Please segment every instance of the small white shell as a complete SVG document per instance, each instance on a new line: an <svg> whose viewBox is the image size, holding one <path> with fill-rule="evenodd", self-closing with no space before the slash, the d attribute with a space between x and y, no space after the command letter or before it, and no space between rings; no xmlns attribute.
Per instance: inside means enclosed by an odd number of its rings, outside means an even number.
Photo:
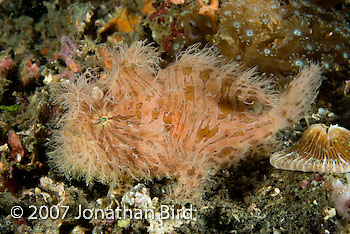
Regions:
<svg viewBox="0 0 350 234"><path fill-rule="evenodd" d="M92 88L92 96L94 100L98 101L102 99L104 95L103 91L97 86L96 86Z"/></svg>

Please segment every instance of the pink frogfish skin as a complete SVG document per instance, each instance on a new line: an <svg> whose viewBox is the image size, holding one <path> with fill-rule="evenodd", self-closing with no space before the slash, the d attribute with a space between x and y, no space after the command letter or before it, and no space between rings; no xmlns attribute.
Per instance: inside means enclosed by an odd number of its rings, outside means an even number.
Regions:
<svg viewBox="0 0 350 234"><path fill-rule="evenodd" d="M211 169L226 168L236 164L247 155L248 150L265 142L279 130L291 125L302 117L315 99L321 82L320 66L312 65L302 70L291 82L283 94L278 94L274 89L271 80L259 77L254 69L244 70L237 62L225 63L219 54L212 48L200 49L194 45L178 56L176 61L164 69L158 68L157 64L159 56L155 50L140 41L129 47L123 45L114 53L112 70L104 77L89 70L71 83L60 83L54 86L56 99L66 110L58 129L54 131L51 142L53 146L48 155L57 168L69 178L79 178L89 182L95 180L108 184L119 185L127 180L140 180L169 177L175 179L174 193L185 197L192 197L195 192L200 190Z"/></svg>

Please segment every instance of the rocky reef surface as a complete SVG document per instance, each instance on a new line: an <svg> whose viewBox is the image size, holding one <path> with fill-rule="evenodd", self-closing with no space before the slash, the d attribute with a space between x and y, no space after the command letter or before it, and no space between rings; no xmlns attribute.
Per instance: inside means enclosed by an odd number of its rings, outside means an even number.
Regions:
<svg viewBox="0 0 350 234"><path fill-rule="evenodd" d="M3 0L0 5L0 122L0 233L293 233L349 233L350 176L345 174L309 173L276 170L268 163L271 152L287 148L295 143L309 126L314 123L337 124L350 129L350 84L349 77L350 53L349 2L345 0L332 2L311 0L219 1L138 0L72 1L34 1ZM139 163L136 150L132 164L142 168L144 174L149 169L149 176L134 176L135 170L117 172L119 185L103 176L95 178L83 174L90 170L76 168L72 162L68 167L78 172L79 176L65 175L49 154L54 147L58 158L61 150L53 145L54 132L63 131L67 139L75 134L74 129L60 130L63 122L67 120L67 101L57 100L56 86L78 88L80 74L86 74L86 84L103 83L87 93L95 100L100 100L112 84L105 85L108 73L116 72L114 55L121 51L122 46L131 46L140 41L157 52L152 68L144 71L158 84L170 84L167 91L180 80L178 74L157 80L152 71L168 70L180 58L178 54L196 44L198 50L211 48L223 63L234 63L244 71L254 68L261 83L239 84L240 92L235 93L236 102L219 102L219 111L222 119L237 113L246 113L237 120L249 124L249 117L267 112L274 106L281 93L288 91L288 85L299 72L313 64L322 66L322 83L316 100L300 120L279 131L261 146L244 148L244 160L203 169L206 178L195 178L202 183L193 199L182 200L181 196L174 196L174 182L183 184L182 177L176 175L176 167L157 174L149 165L145 167ZM185 100L193 100L195 96L194 85L189 84L183 91ZM215 128L202 128L198 133L203 141L215 133ZM102 114L96 123L103 129L112 121ZM183 132L171 130L176 114L162 119L172 132ZM98 163L85 163L99 175ZM197 75L205 82L213 71ZM220 91L223 96L232 83L226 82ZM162 156L155 155L165 168L169 163ZM135 115L141 116L142 107L135 105ZM116 133L120 146L128 143ZM155 120L161 111L147 114ZM229 159L228 150L216 149ZM128 120L127 116L120 115L115 121ZM201 166L198 160L194 157L191 165ZM193 174L190 167L185 170L190 178ZM77 145L76 151L89 152ZM254 89L264 94L257 98ZM83 96L75 96L76 100L85 100ZM78 115L69 117L71 122L76 117L83 118ZM192 72L184 67L183 74ZM132 141L140 141L137 134ZM170 100L167 109L172 109ZM112 151L104 147L107 154ZM214 161L204 165L215 165ZM125 96L131 99L132 93ZM129 124L138 124L130 120Z"/></svg>

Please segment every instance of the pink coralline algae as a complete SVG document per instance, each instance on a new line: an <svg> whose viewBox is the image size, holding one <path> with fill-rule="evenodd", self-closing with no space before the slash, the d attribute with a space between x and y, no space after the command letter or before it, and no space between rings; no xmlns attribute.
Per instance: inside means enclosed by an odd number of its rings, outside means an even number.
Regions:
<svg viewBox="0 0 350 234"><path fill-rule="evenodd" d="M344 218L346 219L350 219L350 183L344 184L338 179L337 180L333 180L331 185L333 190L331 194L331 199L333 202L337 212L338 213Z"/></svg>
<svg viewBox="0 0 350 234"><path fill-rule="evenodd" d="M24 149L20 140L19 136L14 132L10 132L8 135L8 142L11 147L11 151L10 155L14 161L14 162L18 162L19 161L23 158L24 154Z"/></svg>
<svg viewBox="0 0 350 234"><path fill-rule="evenodd" d="M21 70L21 80L24 85L26 85L30 83L34 80L36 80L41 77L40 67L40 63L37 61L33 61L29 59L28 61L24 60L25 61L22 65L21 63L21 67L25 67Z"/></svg>
<svg viewBox="0 0 350 234"><path fill-rule="evenodd" d="M8 74L12 69L14 67L14 63L13 60L5 57L2 57L0 60L0 78L6 78Z"/></svg>
<svg viewBox="0 0 350 234"><path fill-rule="evenodd" d="M255 69L245 70L236 63L225 63L213 48L200 49L194 45L178 56L176 62L164 69L157 68L159 55L151 47L139 42L130 47L120 46L114 56L113 70L106 75L100 76L89 70L83 74L73 83L59 83L55 88L56 100L67 110L59 127L54 133L51 141L53 148L49 155L55 166L69 178L79 178L89 182L95 180L117 186L127 181L169 177L174 179L174 193L180 197L193 199L201 192L210 169L226 168L237 163L247 155L249 150L253 148L257 149L280 129L291 125L302 117L314 100L321 82L319 66L313 65L302 70L282 95L275 92L270 80L259 77Z"/></svg>
<svg viewBox="0 0 350 234"><path fill-rule="evenodd" d="M82 67L81 66L81 65L75 62L74 59L76 56L79 50L78 51L78 46L74 43L72 41L69 37L63 36L62 35L61 41L61 45L59 53L57 54L58 58L62 59L66 64L69 69L74 72L81 72Z"/></svg>

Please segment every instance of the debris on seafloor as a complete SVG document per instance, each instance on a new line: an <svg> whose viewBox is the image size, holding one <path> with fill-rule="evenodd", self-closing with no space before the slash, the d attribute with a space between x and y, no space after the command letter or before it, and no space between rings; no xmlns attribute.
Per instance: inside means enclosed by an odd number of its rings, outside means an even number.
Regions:
<svg viewBox="0 0 350 234"><path fill-rule="evenodd" d="M121 205L123 209L128 209L132 208L129 213L134 215L134 217L138 214L140 218L148 221L149 223L147 229L150 234L170 233L174 231L174 229L180 226L184 223L188 223L195 220L195 211L193 207L189 208L181 207L176 207L170 204L160 204L158 197L151 198L149 194L149 190L142 184L138 184L131 189L131 190L124 194L121 200Z"/></svg>

